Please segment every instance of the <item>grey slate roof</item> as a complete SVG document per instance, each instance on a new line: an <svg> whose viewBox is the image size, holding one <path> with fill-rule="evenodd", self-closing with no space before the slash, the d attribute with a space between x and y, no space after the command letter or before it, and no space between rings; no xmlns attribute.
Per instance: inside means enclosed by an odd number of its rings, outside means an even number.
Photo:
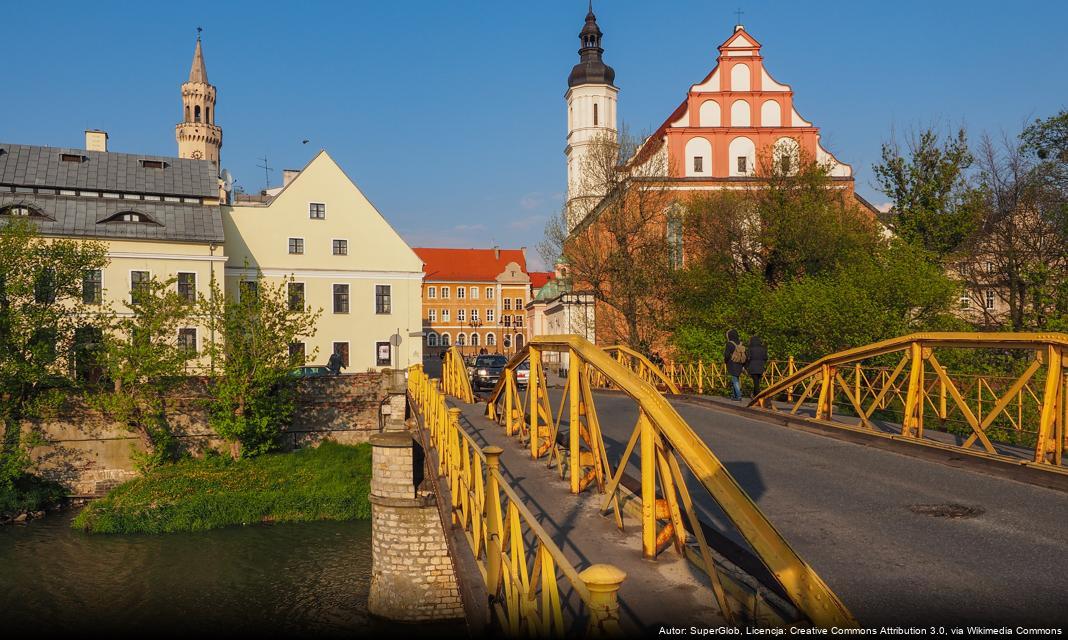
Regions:
<svg viewBox="0 0 1068 640"><path fill-rule="evenodd" d="M0 209L10 205L23 204L37 210L47 217L29 217L37 226L41 234L49 236L74 236L118 239L182 241L223 243L224 235L220 206L136 200L44 195L29 193L0 193ZM143 213L156 222L102 222L117 213L129 211Z"/></svg>
<svg viewBox="0 0 1068 640"><path fill-rule="evenodd" d="M211 161L107 152L97 152L78 149L23 145L0 142L0 185L6 185L94 190L116 192L195 197L217 198L219 194L217 167ZM163 169L142 168L140 160L164 161L168 166ZM61 154L75 154L89 158L84 162L70 162L61 160Z"/></svg>

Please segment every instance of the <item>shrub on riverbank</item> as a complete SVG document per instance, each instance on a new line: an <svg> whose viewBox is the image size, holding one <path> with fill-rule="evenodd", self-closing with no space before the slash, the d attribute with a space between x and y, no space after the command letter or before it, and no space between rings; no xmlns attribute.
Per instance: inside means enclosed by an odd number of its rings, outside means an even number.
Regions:
<svg viewBox="0 0 1068 640"><path fill-rule="evenodd" d="M73 521L72 526L94 533L163 533L207 530L233 525L245 525L266 522L302 522L306 521L364 519L370 517L369 490L371 467L371 448L367 444L354 446L325 442L316 448L235 460L220 456L184 460L155 469L143 477L127 482L85 508Z"/></svg>
<svg viewBox="0 0 1068 640"><path fill-rule="evenodd" d="M64 498L66 491L60 484L39 477L31 474L24 474L17 478L6 482L0 482L0 525L23 514L31 514L51 508Z"/></svg>

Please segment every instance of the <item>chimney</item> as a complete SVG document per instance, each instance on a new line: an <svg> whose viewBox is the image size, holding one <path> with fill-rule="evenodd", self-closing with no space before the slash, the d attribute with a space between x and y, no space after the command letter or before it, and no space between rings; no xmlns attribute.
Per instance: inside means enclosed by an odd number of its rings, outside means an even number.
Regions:
<svg viewBox="0 0 1068 640"><path fill-rule="evenodd" d="M300 174L300 170L290 169L283 169L283 187L288 186L288 184Z"/></svg>
<svg viewBox="0 0 1068 640"><path fill-rule="evenodd" d="M108 134L104 131L93 129L87 129L85 132L85 146L86 150L91 151L107 152L107 146Z"/></svg>

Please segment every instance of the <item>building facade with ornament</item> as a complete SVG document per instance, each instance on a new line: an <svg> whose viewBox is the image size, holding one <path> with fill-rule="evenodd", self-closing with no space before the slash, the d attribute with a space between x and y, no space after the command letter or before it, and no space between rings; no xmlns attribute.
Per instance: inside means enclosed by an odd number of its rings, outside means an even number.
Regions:
<svg viewBox="0 0 1068 640"><path fill-rule="evenodd" d="M684 265L686 246L681 224L671 213L694 194L716 191L760 189L770 173L794 174L805 163L818 162L827 176L829 187L842 192L844 202L874 217L878 211L855 192L853 170L822 145L820 128L801 114L795 105L793 88L775 78L765 63L762 43L739 23L716 49L715 65L686 90L680 104L626 157L599 158L619 138L617 115L621 98L615 70L604 62L603 34L591 6L580 33L579 61L569 73L565 97L567 120L567 174L566 223L572 239L578 232L597 228L599 215L620 192L640 180L664 194L658 221L653 226L670 247L672 267ZM596 337L611 342L621 339L617 314L599 300L595 303ZM592 294L577 275L567 292L577 303L588 307ZM624 178L606 189L603 177L591 175L608 162ZM581 307L568 317L587 317Z"/></svg>

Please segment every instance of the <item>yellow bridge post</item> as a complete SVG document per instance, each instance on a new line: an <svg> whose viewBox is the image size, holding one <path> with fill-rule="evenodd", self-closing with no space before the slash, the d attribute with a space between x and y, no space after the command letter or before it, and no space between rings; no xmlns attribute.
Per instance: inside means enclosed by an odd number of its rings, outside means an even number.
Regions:
<svg viewBox="0 0 1068 640"><path fill-rule="evenodd" d="M605 564L594 564L582 571L579 576L590 592L588 636L596 638L601 637L614 637L620 635L619 618L618 591L627 574L613 565Z"/></svg>
<svg viewBox="0 0 1068 640"><path fill-rule="evenodd" d="M577 353L569 350L569 362L572 363L568 370L569 424L569 473L570 493L576 494L580 492L581 466L580 461L580 414L579 410L580 396L580 373L581 367L577 364L581 362Z"/></svg>

